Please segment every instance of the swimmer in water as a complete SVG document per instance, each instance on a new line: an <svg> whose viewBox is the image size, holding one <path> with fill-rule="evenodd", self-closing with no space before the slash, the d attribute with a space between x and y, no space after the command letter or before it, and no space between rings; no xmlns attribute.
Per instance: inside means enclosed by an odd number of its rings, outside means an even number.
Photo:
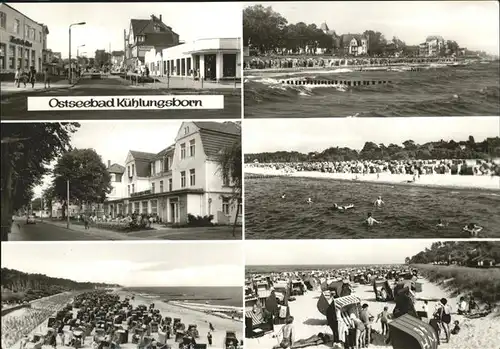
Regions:
<svg viewBox="0 0 500 349"><path fill-rule="evenodd" d="M344 206L340 206L336 204L334 204L333 209L340 211L345 211L349 209L354 208L354 206L355 205L351 204Z"/></svg>
<svg viewBox="0 0 500 349"><path fill-rule="evenodd" d="M311 198L308 198L307 202L308 204L312 204L313 202Z"/></svg>
<svg viewBox="0 0 500 349"><path fill-rule="evenodd" d="M441 228L444 227L448 226L448 223L443 221L442 219L439 219L439 221L436 226L437 227Z"/></svg>
<svg viewBox="0 0 500 349"><path fill-rule="evenodd" d="M283 199L287 198L286 197L286 194L284 194L280 197Z"/></svg>
<svg viewBox="0 0 500 349"><path fill-rule="evenodd" d="M474 223L471 223L469 224L463 228L464 231L469 232L471 238L472 237L477 237L480 231L481 232L483 229L484 228Z"/></svg>
<svg viewBox="0 0 500 349"><path fill-rule="evenodd" d="M379 207L379 208L383 206L384 205L385 205L384 201L383 201L381 196L379 196L377 200L374 202L374 206Z"/></svg>
<svg viewBox="0 0 500 349"><path fill-rule="evenodd" d="M375 224L379 224L382 223L376 220L372 217L372 213L368 213L368 216L365 222L370 226L373 226Z"/></svg>

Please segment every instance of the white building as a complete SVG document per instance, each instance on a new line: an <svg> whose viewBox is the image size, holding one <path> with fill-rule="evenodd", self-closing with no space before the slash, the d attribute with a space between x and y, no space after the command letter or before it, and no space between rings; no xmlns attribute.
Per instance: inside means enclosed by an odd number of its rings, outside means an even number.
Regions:
<svg viewBox="0 0 500 349"><path fill-rule="evenodd" d="M232 200L233 190L232 185L220 170L217 159L221 151L241 138L241 126L232 122L184 122L181 126L174 143L158 153L149 153L134 151L128 152L124 167L117 165L108 166L115 175L113 183L113 192L108 197L104 205L104 213L113 217L135 213L140 213L156 215L163 223L187 223L188 215L201 216L214 215L213 223L222 224L229 224L234 220L238 203Z"/></svg>
<svg viewBox="0 0 500 349"><path fill-rule="evenodd" d="M241 46L241 42L240 38L217 38L213 39L202 39L159 50L154 48L145 54L145 64L149 69L152 76L190 77L200 76L206 80L217 80L241 78L241 67L242 63Z"/></svg>

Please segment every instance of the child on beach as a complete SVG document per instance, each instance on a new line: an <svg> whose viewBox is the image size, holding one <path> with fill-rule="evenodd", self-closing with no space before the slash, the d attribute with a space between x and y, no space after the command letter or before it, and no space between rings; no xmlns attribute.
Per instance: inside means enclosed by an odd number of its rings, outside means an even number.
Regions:
<svg viewBox="0 0 500 349"><path fill-rule="evenodd" d="M376 321L377 323L379 319L381 322L382 335L388 335L389 329L388 325L389 315L388 308L386 305L381 313L379 313Z"/></svg>

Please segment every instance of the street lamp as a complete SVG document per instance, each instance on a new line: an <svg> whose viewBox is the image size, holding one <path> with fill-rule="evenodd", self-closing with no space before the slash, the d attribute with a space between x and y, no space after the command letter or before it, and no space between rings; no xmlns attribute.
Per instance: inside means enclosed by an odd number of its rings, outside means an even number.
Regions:
<svg viewBox="0 0 500 349"><path fill-rule="evenodd" d="M71 67L72 69L71 58L71 30L72 26L80 25L84 25L87 23L85 22L81 22L77 23L74 23L69 26L69 66L68 77L70 85L72 82L72 72Z"/></svg>

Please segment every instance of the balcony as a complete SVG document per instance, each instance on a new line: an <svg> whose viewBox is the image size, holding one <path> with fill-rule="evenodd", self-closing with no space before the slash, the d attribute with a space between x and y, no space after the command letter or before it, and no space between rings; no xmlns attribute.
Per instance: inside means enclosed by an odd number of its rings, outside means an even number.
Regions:
<svg viewBox="0 0 500 349"><path fill-rule="evenodd" d="M132 193L130 195L131 198L136 197L142 196L149 195L151 194L151 190L147 190L143 191Z"/></svg>

